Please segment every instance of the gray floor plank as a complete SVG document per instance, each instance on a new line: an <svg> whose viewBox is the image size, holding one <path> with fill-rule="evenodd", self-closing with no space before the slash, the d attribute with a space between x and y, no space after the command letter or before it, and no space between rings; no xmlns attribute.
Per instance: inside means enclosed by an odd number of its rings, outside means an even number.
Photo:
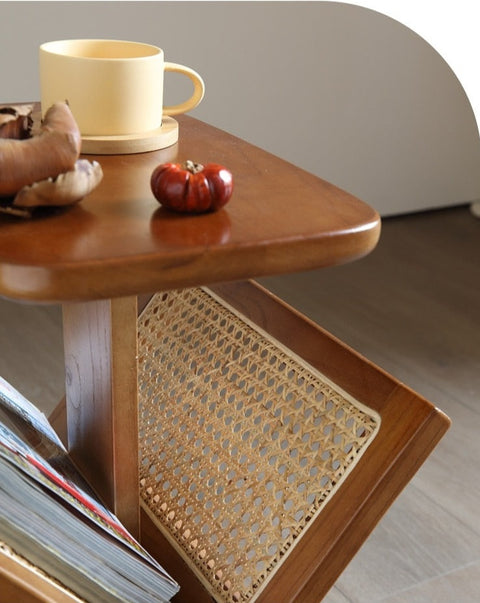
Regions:
<svg viewBox="0 0 480 603"><path fill-rule="evenodd" d="M390 596L411 586L449 573L468 564L473 560L480 560L480 536L421 492L414 485L410 485L397 500L335 585L351 603L369 603Z"/></svg>
<svg viewBox="0 0 480 603"><path fill-rule="evenodd" d="M447 574L415 586L395 595L382 599L380 603L450 603L454 602L463 603L478 603L480 599L480 562L476 562Z"/></svg>
<svg viewBox="0 0 480 603"><path fill-rule="evenodd" d="M0 375L18 389L48 415L64 394L63 337L61 323L61 310L59 306L20 304L0 298Z"/></svg>

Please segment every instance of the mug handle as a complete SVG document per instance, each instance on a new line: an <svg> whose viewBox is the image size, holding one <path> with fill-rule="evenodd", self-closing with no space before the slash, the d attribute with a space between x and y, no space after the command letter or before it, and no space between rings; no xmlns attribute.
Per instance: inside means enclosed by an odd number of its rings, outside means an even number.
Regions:
<svg viewBox="0 0 480 603"><path fill-rule="evenodd" d="M203 98L205 91L205 87L204 82L200 75L191 68L179 64L168 62L164 62L164 71L168 71L180 73L188 76L191 80L194 86L194 91L191 97L182 103L172 106L163 107L163 114L170 116L181 114L193 109L200 103Z"/></svg>

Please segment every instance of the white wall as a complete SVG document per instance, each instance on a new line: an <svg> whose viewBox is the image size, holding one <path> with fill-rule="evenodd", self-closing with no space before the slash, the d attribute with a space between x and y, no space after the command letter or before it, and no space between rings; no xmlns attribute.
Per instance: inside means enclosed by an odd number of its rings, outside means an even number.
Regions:
<svg viewBox="0 0 480 603"><path fill-rule="evenodd" d="M156 44L165 48L167 60L183 63L195 68L204 76L207 89L205 99L192 115L235 134L337 184L370 203L384 215L467 202L480 198L480 143L476 122L461 85L441 57L424 41L400 23L366 8L334 2L0 2L0 103L38 99L37 48L42 41L76 37L102 37L137 40ZM166 102L170 105L189 90L177 75L168 75Z"/></svg>

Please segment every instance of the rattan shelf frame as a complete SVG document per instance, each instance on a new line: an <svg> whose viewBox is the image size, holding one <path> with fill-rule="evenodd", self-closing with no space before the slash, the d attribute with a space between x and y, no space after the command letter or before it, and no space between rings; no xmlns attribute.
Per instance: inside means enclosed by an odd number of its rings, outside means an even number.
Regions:
<svg viewBox="0 0 480 603"><path fill-rule="evenodd" d="M330 497L283 557L277 568L255 593L258 603L318 603L325 595L381 518L432 451L450 425L449 418L432 404L256 283L249 281L211 286L210 291L228 310L241 316L242 321L272 339L281 350L285 347L300 365L306 364L314 375L317 371L347 398L373 411L372 416L380 418L376 433ZM174 538L165 536L166 530L147 503L141 501L141 542L181 584L181 590L171 603L211 603L215 600L222 600L215 592L215 585L205 586L206 577L201 578L189 555L179 550ZM25 596L23 568L15 563L10 577L4 576L3 582L13 592ZM50 419L62 438L66 436L65 404L61 402ZM44 601L49 585L40 581L37 592L28 601ZM145 482L142 487L146 500L152 493L147 492L148 486ZM58 600L63 602L73 600L64 593ZM140 438L140 452L145 448ZM227 592L230 596L234 591L230 587Z"/></svg>

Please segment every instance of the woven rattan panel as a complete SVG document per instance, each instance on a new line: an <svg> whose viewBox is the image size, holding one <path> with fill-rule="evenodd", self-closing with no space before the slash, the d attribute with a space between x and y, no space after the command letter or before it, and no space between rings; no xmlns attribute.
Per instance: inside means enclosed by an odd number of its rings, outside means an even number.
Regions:
<svg viewBox="0 0 480 603"><path fill-rule="evenodd" d="M139 319L140 470L142 504L218 601L232 602L253 601L346 475L372 440L379 425L377 414L355 401L312 367L304 363L261 330L249 323L204 288L156 294Z"/></svg>

